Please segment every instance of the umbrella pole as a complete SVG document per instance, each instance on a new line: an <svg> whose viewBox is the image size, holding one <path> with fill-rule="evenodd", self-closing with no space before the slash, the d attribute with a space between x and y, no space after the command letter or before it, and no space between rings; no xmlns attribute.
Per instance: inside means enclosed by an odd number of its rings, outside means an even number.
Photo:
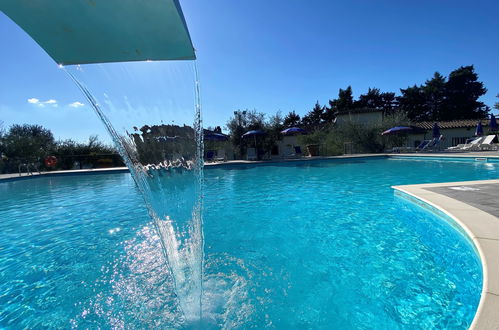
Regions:
<svg viewBox="0 0 499 330"><path fill-rule="evenodd" d="M258 161L258 153L257 146L256 137L256 133L254 136L255 148L255 150L257 158Z"/></svg>

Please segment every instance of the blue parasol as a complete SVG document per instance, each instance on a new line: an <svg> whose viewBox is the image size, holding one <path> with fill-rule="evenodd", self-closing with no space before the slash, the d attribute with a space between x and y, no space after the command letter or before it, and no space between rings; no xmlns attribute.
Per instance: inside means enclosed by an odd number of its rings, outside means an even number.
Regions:
<svg viewBox="0 0 499 330"><path fill-rule="evenodd" d="M413 129L412 127L402 126L395 126L397 127L393 127L381 133L381 135L386 135L395 134L403 132L412 131Z"/></svg>
<svg viewBox="0 0 499 330"><path fill-rule="evenodd" d="M297 127L290 127L292 128L288 128L280 132L283 134L286 135L294 135L303 134L307 134L307 131L301 128Z"/></svg>
<svg viewBox="0 0 499 330"><path fill-rule="evenodd" d="M251 130L242 135L243 138L251 136L262 135L267 134L262 130Z"/></svg>
<svg viewBox="0 0 499 330"><path fill-rule="evenodd" d="M492 113L490 116L490 120L489 127L491 132L495 132L498 131L498 125L496 119L496 118Z"/></svg>
<svg viewBox="0 0 499 330"><path fill-rule="evenodd" d="M224 135L226 134L219 133L212 132L204 134L204 140L211 141L226 141L228 140L228 136Z"/></svg>
<svg viewBox="0 0 499 330"><path fill-rule="evenodd" d="M484 132L483 133L483 129L481 121L480 120L477 124L475 132L475 136L482 136Z"/></svg>
<svg viewBox="0 0 499 330"><path fill-rule="evenodd" d="M242 138L246 138L250 136L252 136L254 137L255 149L256 151L257 147L256 136L259 135L264 135L266 134L265 131L261 130L251 130L242 135Z"/></svg>

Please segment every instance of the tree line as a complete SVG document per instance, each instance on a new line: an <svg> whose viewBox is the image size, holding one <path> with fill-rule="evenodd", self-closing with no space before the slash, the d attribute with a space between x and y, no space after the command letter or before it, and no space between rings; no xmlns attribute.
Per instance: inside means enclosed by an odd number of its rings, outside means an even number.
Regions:
<svg viewBox="0 0 499 330"><path fill-rule="evenodd" d="M107 145L100 141L96 135L90 136L86 143L77 142L71 139L56 141L51 131L39 125L20 124L14 124L7 130L3 129L0 122L0 173L15 173L19 171L20 164L25 171L28 165L33 171L36 167L40 170L58 169L63 170L85 168L105 167L124 166L121 158L113 147ZM45 163L46 158L52 156L56 158L56 164L48 167Z"/></svg>
<svg viewBox="0 0 499 330"><path fill-rule="evenodd" d="M301 118L293 110L284 117L284 126L301 126L308 127L313 129L332 122L340 114L361 109L378 110L390 115L396 112L404 112L412 122L427 121L441 121L465 119L481 119L486 117L491 109L478 99L488 91L479 79L473 65L460 67L452 71L447 78L438 72L434 73L433 77L427 80L422 85L415 85L400 89L400 95L396 96L395 92L383 92L377 88L369 88L367 92L360 95L355 101L351 85L339 91L337 98L329 100L327 105L321 105L318 101L308 113ZM499 102L494 106L499 109Z"/></svg>

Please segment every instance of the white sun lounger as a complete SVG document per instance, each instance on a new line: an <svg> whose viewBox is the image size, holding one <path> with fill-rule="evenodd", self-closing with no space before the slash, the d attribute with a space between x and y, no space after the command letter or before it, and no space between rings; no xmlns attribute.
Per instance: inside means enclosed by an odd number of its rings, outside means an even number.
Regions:
<svg viewBox="0 0 499 330"><path fill-rule="evenodd" d="M257 158L256 149L254 148L248 148L247 151L247 160L257 160Z"/></svg>
<svg viewBox="0 0 499 330"><path fill-rule="evenodd" d="M496 135L488 135L483 141L480 145L480 150L485 151L494 150L498 150L498 146L493 144L493 142L496 138Z"/></svg>
<svg viewBox="0 0 499 330"><path fill-rule="evenodd" d="M217 150L217 154L215 158L214 157L215 161L226 161L225 150L221 149L219 150Z"/></svg>
<svg viewBox="0 0 499 330"><path fill-rule="evenodd" d="M465 144L459 144L456 146L448 148L447 150L452 151L464 151L468 150L469 151L474 150L478 150L482 142L485 138L486 137L478 137L476 138L470 142Z"/></svg>

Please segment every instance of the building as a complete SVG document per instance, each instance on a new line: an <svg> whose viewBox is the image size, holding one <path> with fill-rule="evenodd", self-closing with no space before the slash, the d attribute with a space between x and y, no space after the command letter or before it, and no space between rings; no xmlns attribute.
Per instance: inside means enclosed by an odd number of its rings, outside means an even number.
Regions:
<svg viewBox="0 0 499 330"><path fill-rule="evenodd" d="M442 148L446 148L460 144L466 143L466 141L474 136L476 128L478 122L481 121L484 130L484 134L488 134L489 120L487 119L480 120L474 119L467 119L465 120L441 121L438 122L440 128L440 132L443 137L440 147ZM433 139L432 132L434 122L419 122L412 125L421 129L423 133L410 134L406 144L410 147L416 147L424 140Z"/></svg>
<svg viewBox="0 0 499 330"><path fill-rule="evenodd" d="M489 119L476 120L478 119L466 119L464 120L440 121L438 122L443 139L440 146L442 148L446 148L460 144L465 143L467 139L474 137L477 124L480 120L484 129L484 134L488 133ZM376 109L365 109L353 109L347 112L339 113L336 120L336 125L342 125L349 122L353 122L359 124L369 124L380 123L384 117L384 111ZM406 147L416 147L424 140L428 140L433 138L432 133L433 126L435 122L431 121L414 123L411 125L415 128L414 133L409 133L406 143Z"/></svg>
<svg viewBox="0 0 499 330"><path fill-rule="evenodd" d="M349 122L354 122L360 124L365 124L379 122L383 121L384 113L382 110L369 108L356 108L358 109L353 109L346 112L342 112L337 114L336 121L336 125L342 125Z"/></svg>

